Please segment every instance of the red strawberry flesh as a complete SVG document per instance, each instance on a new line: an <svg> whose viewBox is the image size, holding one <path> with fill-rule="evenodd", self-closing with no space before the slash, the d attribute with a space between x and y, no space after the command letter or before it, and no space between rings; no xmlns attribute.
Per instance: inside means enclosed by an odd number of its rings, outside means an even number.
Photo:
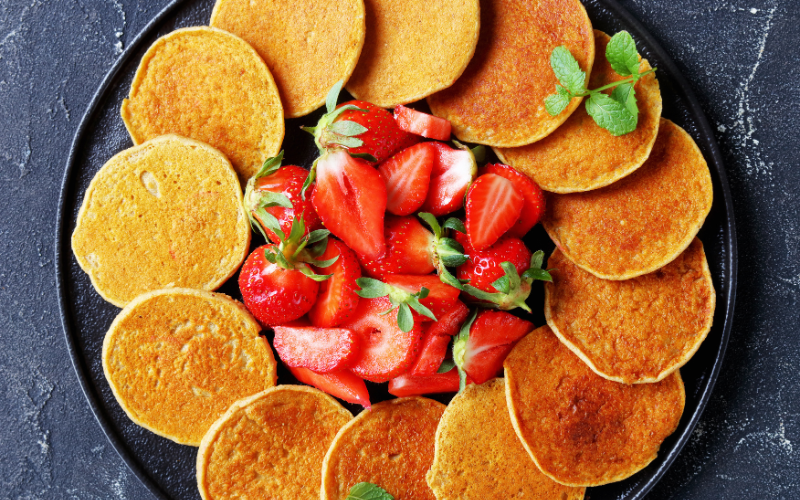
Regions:
<svg viewBox="0 0 800 500"><path fill-rule="evenodd" d="M471 327L465 351L463 369L474 383L480 384L495 376L502 367L502 363L517 341L529 333L533 327L532 323L505 312L485 310L480 312Z"/></svg>
<svg viewBox="0 0 800 500"><path fill-rule="evenodd" d="M369 154L376 158L378 164L388 158L399 149L401 145L408 142L407 138L408 133L400 129L390 112L374 104L364 101L354 100L339 104L337 108L350 104L367 111L348 110L342 113L334 122L347 121L355 122L367 128L367 131L355 137L363 141L363 145L348 150L353 154Z"/></svg>
<svg viewBox="0 0 800 500"><path fill-rule="evenodd" d="M508 230L507 235L521 238L534 226L538 223L544 213L545 205L545 198L542 190L535 182L526 175L507 165L501 164L489 164L480 170L481 175L485 173L493 173L501 176L511 181L524 197L524 203L520 217L512 227Z"/></svg>
<svg viewBox="0 0 800 500"><path fill-rule="evenodd" d="M284 194L292 204L292 208L278 207L269 207L264 210L276 217L282 230L286 235L290 234L292 222L296 215L302 216L305 224L305 234L322 228L322 224L309 198L304 201L301 195L302 186L308 175L308 171L300 167L286 164L270 175L256 179L254 184L252 198L258 199L260 193L265 191ZM263 221L259 220L271 242L278 243L279 239L276 234L265 225ZM260 219L254 211L251 204L251 210L255 218ZM250 203L249 199L244 202Z"/></svg>
<svg viewBox="0 0 800 500"><path fill-rule="evenodd" d="M445 141L450 138L451 129L451 125L448 120L415 110L399 104L394 111L394 117L400 129L410 133L432 139Z"/></svg>
<svg viewBox="0 0 800 500"><path fill-rule="evenodd" d="M330 395L338 398L353 404L358 404L367 409L371 407L368 390L363 380L347 370L322 374L316 373L311 370L300 367L289 367L289 369L298 381L315 387Z"/></svg>
<svg viewBox="0 0 800 500"><path fill-rule="evenodd" d="M360 259L362 264L369 275L379 279L390 274L404 274L425 275L434 271L433 258L434 235L423 226L417 217L409 216L400 217L389 215L386 219L384 232L386 245L386 252L380 259Z"/></svg>
<svg viewBox="0 0 800 500"><path fill-rule="evenodd" d="M531 252L519 238L504 236L493 245L481 252L470 248L467 237L461 233L456 232L456 240L464 246L469 257L467 262L457 268L457 275L459 279L469 280L470 285L487 292L492 293L498 291L491 285L506 273L499 265L503 262L511 262L520 275L530 267Z"/></svg>
<svg viewBox="0 0 800 500"><path fill-rule="evenodd" d="M426 298L420 299L420 303L431 310L437 320L441 318L457 306L460 291L453 287L442 282L438 276L432 275L419 276L411 275L389 275L384 277L385 283L402 289L412 293L420 292L423 287L427 288L429 292ZM431 319L413 312L415 319L424 322L431 321Z"/></svg>
<svg viewBox="0 0 800 500"><path fill-rule="evenodd" d="M401 397L429 394L455 392L459 391L459 377L457 371L454 369L446 373L426 376L413 376L409 374L404 374L391 380L387 391L394 396Z"/></svg>
<svg viewBox="0 0 800 500"><path fill-rule="evenodd" d="M447 354L447 348L451 339L449 336L437 336L429 326L422 339L419 357L411 368L408 373L413 376L418 376L431 375L435 374L441 365ZM430 324L435 326L435 323Z"/></svg>
<svg viewBox="0 0 800 500"><path fill-rule="evenodd" d="M523 196L514 186L512 182L498 175L489 173L481 176L474 182L467 193L466 210L466 228L471 246L476 250L481 251L491 246L516 223L520 216L524 202Z"/></svg>
<svg viewBox="0 0 800 500"><path fill-rule="evenodd" d="M325 275L332 274L331 278L320 283L317 301L308 313L308 317L314 326L325 328L335 327L345 321L358 305L359 297L356 293L358 287L355 282L361 275L361 267L353 251L348 248L343 242L330 237L325 252L317 259L323 261L338 257L334 263L327 267L315 267L316 274Z"/></svg>
<svg viewBox="0 0 800 500"><path fill-rule="evenodd" d="M308 368L318 373L325 373L347 368L350 362L358 353L358 338L351 330L334 328L298 327L274 326L275 334L273 344L280 358L287 366Z"/></svg>
<svg viewBox="0 0 800 500"><path fill-rule="evenodd" d="M425 201L429 188L431 172L436 155L436 151L431 143L420 143L402 150L379 165L378 169L385 182L387 191L387 211L396 215L410 215L419 209Z"/></svg>
<svg viewBox="0 0 800 500"><path fill-rule="evenodd" d="M474 157L469 150L454 149L443 143L433 142L432 145L436 148L437 154L431 174L431 180L427 197L420 211L432 213L435 217L439 217L455 211L463 207L464 195L470 184L475 178L477 167Z"/></svg>

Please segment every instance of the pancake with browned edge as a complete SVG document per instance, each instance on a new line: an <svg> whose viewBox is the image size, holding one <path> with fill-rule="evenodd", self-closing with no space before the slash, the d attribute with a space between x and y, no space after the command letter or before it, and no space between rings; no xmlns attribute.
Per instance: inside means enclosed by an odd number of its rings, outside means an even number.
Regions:
<svg viewBox="0 0 800 500"><path fill-rule="evenodd" d="M596 374L558 339L546 325L527 335L518 343L504 362L507 402L515 430L523 444L542 472L561 484L573 486L596 486L625 479L642 469L654 459L661 444L677 427L685 405L684 387L678 370L657 384L625 385L605 379Z"/></svg>
<svg viewBox="0 0 800 500"><path fill-rule="evenodd" d="M205 500L248 499L268 499L319 500L321 466L326 452L338 431L352 419L352 415L330 396L316 389L303 386L281 385L236 402L215 422L204 436L197 455L197 481L201 497Z"/></svg>
<svg viewBox="0 0 800 500"><path fill-rule="evenodd" d="M506 402L504 379L493 379L481 385L470 385L452 400L445 411L437 430L434 462L426 478L438 500L503 500L513 498L521 498L533 500L580 500L584 498L585 488L568 487L555 482L540 472L518 439L510 420Z"/></svg>
<svg viewBox="0 0 800 500"><path fill-rule="evenodd" d="M651 73L641 78L634 87L639 111L637 128L633 132L616 137L596 124L586 111L585 106L580 106L561 126L548 136L530 145L514 148L495 148L495 152L502 161L531 177L546 191L561 193L587 191L608 185L630 174L642 165L648 157L657 136L662 107L661 92L655 74ZM610 39L605 33L595 30L595 58L588 88L597 88L625 78L614 72L606 58L606 47ZM649 70L650 66L647 60L641 60L641 71Z"/></svg>
<svg viewBox="0 0 800 500"><path fill-rule="evenodd" d="M695 142L681 127L666 119L662 119L655 145L648 160L634 173L607 187L583 193L551 194L546 197L547 207L542 223L547 232L562 252L576 265L600 278L618 280L628 279L654 271L666 265L682 253L695 237L711 208L713 196L711 178L707 164Z"/></svg>
<svg viewBox="0 0 800 500"><path fill-rule="evenodd" d="M210 25L233 33L251 44L267 64L280 93L286 118L302 117L324 104L327 93L339 80L347 81L356 66L365 39L365 18L363 0L345 0L334 2L322 2L311 0L266 0L255 2L248 0L217 0L210 19Z"/></svg>
<svg viewBox="0 0 800 500"><path fill-rule="evenodd" d="M514 147L532 143L548 135L568 118L582 101L575 97L564 111L554 118L545 111L544 99L554 93L558 82L549 61L553 49L562 45L569 49L588 76L591 69L595 52L592 26L584 8L579 0L488 0L481 3L481 32L475 54L464 73L452 87L428 97L428 104L435 115L450 120L454 134L463 141L501 147Z"/></svg>
<svg viewBox="0 0 800 500"><path fill-rule="evenodd" d="M434 496L424 477L433 461L436 428L446 405L425 398L411 397L381 402L364 411L340 430L325 457L323 465L321 500L344 500L353 486L362 482L370 482L384 489L398 500L435 500Z"/></svg>
<svg viewBox="0 0 800 500"><path fill-rule="evenodd" d="M90 277L95 288L104 299L120 307L142 293L157 289L179 287L215 290L238 270L249 250L250 230L243 208L241 188L235 172L223 154L206 144L174 135L160 137L121 152L110 159L95 175L85 194L71 240L73 252L79 265Z"/></svg>
<svg viewBox="0 0 800 500"><path fill-rule="evenodd" d="M265 63L253 48L239 37L215 28L194 27L177 30L158 39L145 53L134 77L128 98L123 101L121 115L134 143L138 144L163 134L174 133L207 143L223 152L231 161L242 183L256 173L266 159L279 153L284 134L283 110L276 85Z"/></svg>
<svg viewBox="0 0 800 500"><path fill-rule="evenodd" d="M170 289L149 292L138 297L122 310L113 322L104 339L102 356L104 373L116 399L132 421L161 436L181 444L198 446L207 430L236 401L274 386L276 382L276 363L266 339L259 335L261 327L243 305L225 295L190 289Z"/></svg>

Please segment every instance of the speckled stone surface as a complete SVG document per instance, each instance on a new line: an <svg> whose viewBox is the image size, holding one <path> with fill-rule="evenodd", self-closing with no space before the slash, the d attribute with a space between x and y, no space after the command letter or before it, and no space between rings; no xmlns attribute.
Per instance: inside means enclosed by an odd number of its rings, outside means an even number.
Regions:
<svg viewBox="0 0 800 500"><path fill-rule="evenodd" d="M692 439L648 499L706 499L797 498L800 478L800 390L796 374L800 359L800 150L795 121L800 114L800 67L796 60L800 42L800 4L795 0L621 0L672 56L702 102L724 155L734 199L739 237L739 285L734 327L721 377ZM97 425L82 394L68 356L58 313L53 254L59 190L70 142L97 86L126 45L168 1L2 0L0 10L0 228L0 499L151 499L151 495L126 468Z"/></svg>

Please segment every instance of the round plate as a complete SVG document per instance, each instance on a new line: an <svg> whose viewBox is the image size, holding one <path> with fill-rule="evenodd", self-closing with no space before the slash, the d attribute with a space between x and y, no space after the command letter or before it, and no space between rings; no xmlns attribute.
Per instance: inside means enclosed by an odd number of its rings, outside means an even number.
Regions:
<svg viewBox="0 0 800 500"><path fill-rule="evenodd" d="M69 353L90 407L110 442L134 474L159 499L199 499L195 477L196 448L180 445L159 437L132 423L116 402L103 375L101 356L103 337L119 310L98 295L72 255L70 241L84 193L93 176L110 157L133 145L119 115L122 100L126 97L141 56L155 39L178 28L207 24L213 4L210 0L175 0L153 19L121 56L102 83L83 118L73 141L62 185L56 241L56 271L62 321ZM590 489L591 499L641 499L664 474L689 438L709 398L720 369L731 329L736 283L736 242L731 195L722 160L711 129L690 87L666 53L635 19L612 0L587 0L585 4L594 27L611 34L624 29L633 34L641 53L658 71L663 100L663 115L686 129L697 142L709 164L715 192L713 207L699 235L704 244L718 296L714 325L706 340L694 357L681 371L686 387L686 408L679 427L664 443L657 459L645 469L623 482ZM303 118L288 120L284 145L287 161L308 167L317 153L311 136L299 130L301 124L315 124L322 111ZM553 245L538 225L526 240L530 248L551 252ZM388 398L384 385L371 384L370 389L374 401ZM235 276L219 290L240 299ZM533 304L542 304L543 289L538 285L529 301ZM531 319L537 325L545 324L540 306ZM281 383L293 381L286 370L278 372Z"/></svg>

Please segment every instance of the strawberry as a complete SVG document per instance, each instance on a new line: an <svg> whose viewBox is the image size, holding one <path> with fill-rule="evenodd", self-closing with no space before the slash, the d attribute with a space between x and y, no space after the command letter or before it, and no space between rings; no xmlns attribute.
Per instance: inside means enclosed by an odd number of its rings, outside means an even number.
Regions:
<svg viewBox="0 0 800 500"><path fill-rule="evenodd" d="M534 226L539 222L544 213L545 205L545 200L543 192L539 186L526 175L507 165L501 164L488 164L480 170L480 174L491 173L499 175L511 181L515 187L524 196L524 203L520 217L512 227L507 231L506 235L521 238Z"/></svg>
<svg viewBox="0 0 800 500"><path fill-rule="evenodd" d="M384 282L388 285L412 294L418 293L424 288L428 290L428 294L420 298L420 303L431 311L436 318L441 318L452 309L456 307L459 301L460 290L442 282L437 276L431 275L422 276L410 275L388 275L384 277ZM423 315L417 315L416 320L424 322L431 320L430 318Z"/></svg>
<svg viewBox="0 0 800 500"><path fill-rule="evenodd" d="M418 359L409 371L409 374L416 376L435 374L441 365L446 356L450 338L457 334L463 322L469 314L469 310L464 303L458 301L455 307L436 321L428 325L422 338L420 352Z"/></svg>
<svg viewBox="0 0 800 500"><path fill-rule="evenodd" d="M322 328L329 328L337 326L348 318L357 306L359 298L356 293L357 287L356 280L361 277L361 267L353 251L348 248L343 242L331 238L324 253L318 258L324 262L339 257L334 263L327 267L315 268L318 274L333 276L329 279L320 283L319 293L316 302L309 312L308 317L313 325Z"/></svg>
<svg viewBox="0 0 800 500"><path fill-rule="evenodd" d="M456 370L451 370L445 373L422 376L413 376L409 374L404 374L391 380L388 388L388 392L397 397L415 396L425 394L442 393L455 392L459 390L459 376Z"/></svg>
<svg viewBox="0 0 800 500"><path fill-rule="evenodd" d="M406 107L402 105L398 105L394 111L394 117L400 129L412 134L418 135L432 139L445 141L450 138L451 129L451 125L448 120L441 118Z"/></svg>
<svg viewBox="0 0 800 500"><path fill-rule="evenodd" d="M437 154L431 173L431 181L427 196L421 210L432 214L437 217L442 216L462 208L464 199L464 195L468 188L475 178L477 171L476 153L480 155L482 151L480 145L474 153L465 146L459 144L459 149L454 149L443 143L433 141L432 145L436 148Z"/></svg>
<svg viewBox="0 0 800 500"><path fill-rule="evenodd" d="M359 343L360 339L351 330L334 328L298 327L277 326L273 327L275 333L273 345L280 358L289 367L304 367L319 373L326 373L347 368L354 357L358 355Z"/></svg>
<svg viewBox="0 0 800 500"><path fill-rule="evenodd" d="M459 300L453 308L439 318L437 322L432 322L428 328L428 332L436 336L440 336L451 337L457 334L462 324L469 315L469 310L465 304Z"/></svg>
<svg viewBox="0 0 800 500"><path fill-rule="evenodd" d="M429 183L436 152L431 143L420 143L402 150L380 164L378 169L385 182L387 191L387 211L396 215L409 215L418 210L425 200L428 192Z"/></svg>
<svg viewBox="0 0 800 500"><path fill-rule="evenodd" d="M366 410L371 407L368 390L363 380L352 373L346 370L320 374L306 368L298 367L289 367L289 369L298 381L315 387L330 395L338 398L350 403L362 405Z"/></svg>
<svg viewBox="0 0 800 500"><path fill-rule="evenodd" d="M491 246L516 223L520 216L524 202L524 198L511 181L495 174L487 173L477 178L468 191L466 198L466 230L471 246L476 250L481 251Z"/></svg>
<svg viewBox="0 0 800 500"><path fill-rule="evenodd" d="M361 299L358 307L349 320L340 326L352 330L361 337L361 352L351 365L350 370L360 377L375 382L384 382L406 371L416 357L422 330L415 324L406 332L398 328L397 311L385 312L393 308L389 298L382 298Z"/></svg>

